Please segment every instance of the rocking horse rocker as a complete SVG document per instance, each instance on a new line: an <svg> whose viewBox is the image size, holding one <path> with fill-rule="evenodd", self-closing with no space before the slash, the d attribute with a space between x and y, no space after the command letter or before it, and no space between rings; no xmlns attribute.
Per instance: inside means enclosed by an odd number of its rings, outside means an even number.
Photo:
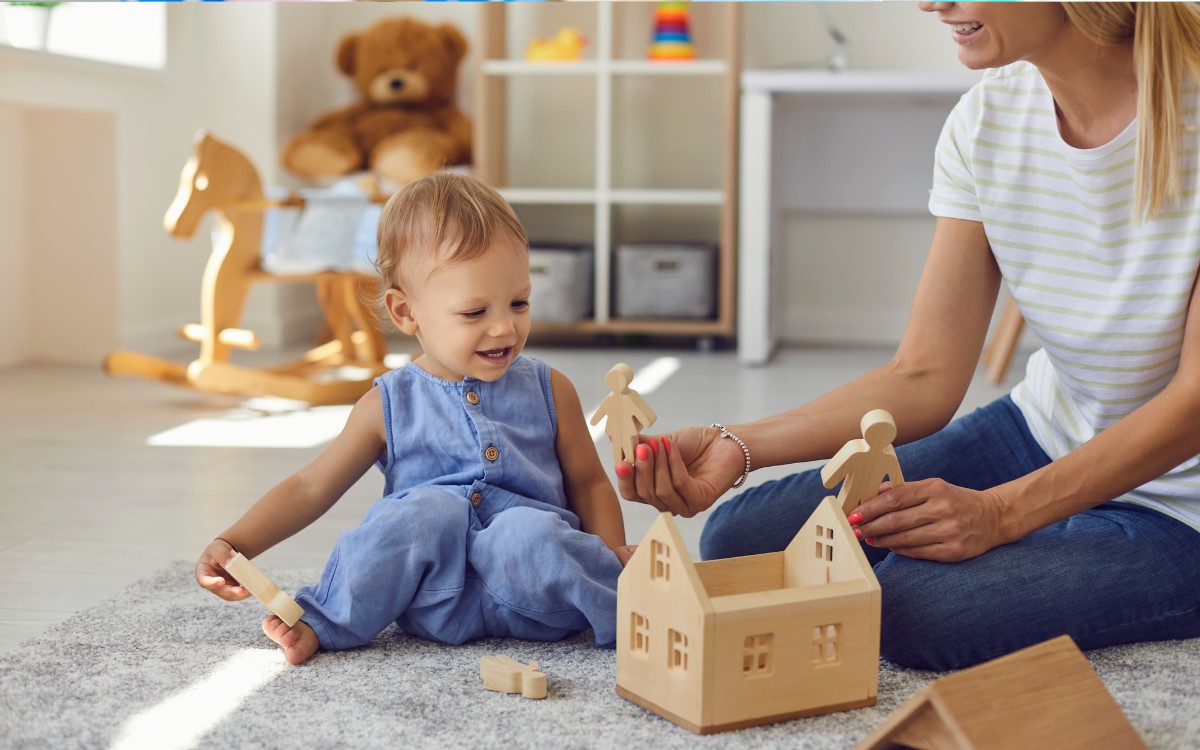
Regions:
<svg viewBox="0 0 1200 750"><path fill-rule="evenodd" d="M201 289L201 323L184 325L179 331L181 337L200 343L199 357L187 365L132 351L113 351L103 362L107 374L151 378L204 391L249 396L268 395L309 402L314 405L354 402L371 388L374 377L386 371L384 335L375 327L360 295L374 286L374 278L348 270L298 274L275 274L262 269L259 257L265 211L283 205L303 205L300 199L290 198L284 203L265 199L259 175L248 157L202 130L197 136L191 157L182 170L179 189L164 219L164 227L173 237L190 238L209 209L217 212L212 251L203 274ZM261 341L253 331L238 327L250 285L256 282L314 282L331 339L292 362L262 370L230 363L232 349L257 350ZM356 368L360 377L338 378L339 368Z"/></svg>

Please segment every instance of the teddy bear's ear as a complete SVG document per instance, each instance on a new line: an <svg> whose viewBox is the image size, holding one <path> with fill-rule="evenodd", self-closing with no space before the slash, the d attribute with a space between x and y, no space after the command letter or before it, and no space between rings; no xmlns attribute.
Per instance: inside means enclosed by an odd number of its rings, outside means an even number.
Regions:
<svg viewBox="0 0 1200 750"><path fill-rule="evenodd" d="M353 77L355 66L355 59L359 36L355 34L344 36L339 45L336 57L337 67L347 76Z"/></svg>
<svg viewBox="0 0 1200 750"><path fill-rule="evenodd" d="M444 46L450 55L453 63L457 65L462 60L466 53L467 49L467 41L458 28L453 25L448 23L444 23L439 28Z"/></svg>

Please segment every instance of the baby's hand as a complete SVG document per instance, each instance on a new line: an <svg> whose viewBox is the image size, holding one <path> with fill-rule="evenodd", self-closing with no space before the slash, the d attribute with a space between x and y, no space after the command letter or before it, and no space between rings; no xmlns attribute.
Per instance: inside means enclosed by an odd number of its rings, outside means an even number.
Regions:
<svg viewBox="0 0 1200 750"><path fill-rule="evenodd" d="M240 585L222 566L237 554L225 540L216 539L211 542L202 553L195 567L195 578L201 587L228 601L237 601L250 597L250 592Z"/></svg>
<svg viewBox="0 0 1200 750"><path fill-rule="evenodd" d="M637 545L626 545L612 548L612 550L617 556L622 566L625 567L637 548Z"/></svg>

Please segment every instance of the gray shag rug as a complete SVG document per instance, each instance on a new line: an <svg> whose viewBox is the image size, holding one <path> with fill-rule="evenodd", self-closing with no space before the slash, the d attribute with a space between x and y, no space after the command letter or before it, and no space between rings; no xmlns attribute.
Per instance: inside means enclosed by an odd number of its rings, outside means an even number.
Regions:
<svg viewBox="0 0 1200 750"><path fill-rule="evenodd" d="M224 603L196 587L190 562L179 561L97 607L83 612L0 658L0 748L223 748L434 748L531 747L564 748L716 747L849 749L924 684L941 675L881 665L877 706L700 738L616 696L614 651L595 648L588 632L557 643L488 639L457 647L437 645L389 629L366 647L347 652L320 653L302 667L289 667L259 629L265 609L255 601ZM1113 648L1088 653L1088 658L1150 748L1200 748L1200 639ZM523 661L536 658L549 679L549 698L539 701L483 690L479 674L479 657L502 652ZM267 570L289 593L317 578L317 571Z"/></svg>

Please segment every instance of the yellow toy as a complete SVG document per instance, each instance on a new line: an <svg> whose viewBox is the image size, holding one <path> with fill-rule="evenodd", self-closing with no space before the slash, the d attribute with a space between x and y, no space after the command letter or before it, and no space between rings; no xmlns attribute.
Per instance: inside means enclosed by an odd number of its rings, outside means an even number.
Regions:
<svg viewBox="0 0 1200 750"><path fill-rule="evenodd" d="M543 62L564 61L576 61L582 59L582 51L588 42L577 27L567 27L558 32L556 36L550 39L538 38L533 39L527 48L525 56L527 60Z"/></svg>

